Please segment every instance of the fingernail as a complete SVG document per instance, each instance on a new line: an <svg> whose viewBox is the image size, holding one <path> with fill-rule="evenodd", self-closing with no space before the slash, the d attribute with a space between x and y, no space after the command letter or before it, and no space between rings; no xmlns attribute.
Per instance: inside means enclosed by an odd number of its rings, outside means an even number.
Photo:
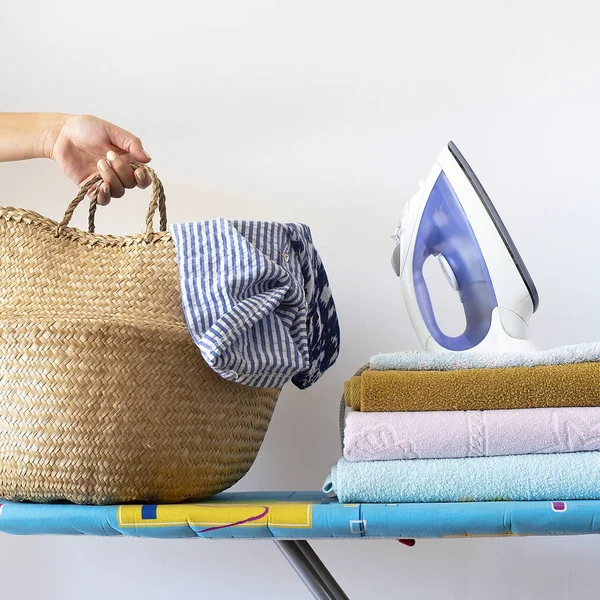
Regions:
<svg viewBox="0 0 600 600"><path fill-rule="evenodd" d="M144 169L138 169L135 173L138 179L143 181L145 179L146 175L146 173Z"/></svg>
<svg viewBox="0 0 600 600"><path fill-rule="evenodd" d="M149 159L147 160L151 160L151 156L144 150L143 151L144 155Z"/></svg>
<svg viewBox="0 0 600 600"><path fill-rule="evenodd" d="M107 158L111 161L113 161L117 158L117 154L113 151L109 151L107 154Z"/></svg>
<svg viewBox="0 0 600 600"><path fill-rule="evenodd" d="M107 195L111 194L110 193L110 186L108 185L103 185L102 188L102 192Z"/></svg>
<svg viewBox="0 0 600 600"><path fill-rule="evenodd" d="M103 159L98 162L98 166L101 171L106 172L110 170L110 167L106 160Z"/></svg>

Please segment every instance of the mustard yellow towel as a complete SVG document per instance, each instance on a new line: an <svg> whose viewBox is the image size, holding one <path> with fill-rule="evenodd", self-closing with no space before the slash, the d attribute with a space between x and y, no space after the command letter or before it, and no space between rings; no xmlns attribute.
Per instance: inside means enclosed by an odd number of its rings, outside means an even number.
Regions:
<svg viewBox="0 0 600 600"><path fill-rule="evenodd" d="M532 367L476 369L445 371L381 371L367 370L345 382L344 396L346 405L356 410L367 412L476 410L536 408L569 406L573 407L600 406L600 362Z"/></svg>

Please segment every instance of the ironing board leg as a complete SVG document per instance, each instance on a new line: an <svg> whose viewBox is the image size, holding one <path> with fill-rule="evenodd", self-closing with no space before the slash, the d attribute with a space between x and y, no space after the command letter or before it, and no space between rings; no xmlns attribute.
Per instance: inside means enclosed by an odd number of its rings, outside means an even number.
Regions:
<svg viewBox="0 0 600 600"><path fill-rule="evenodd" d="M298 541L274 540L277 546L313 595L318 600L349 600L337 582L305 539Z"/></svg>
<svg viewBox="0 0 600 600"><path fill-rule="evenodd" d="M329 571L311 546L307 540L297 540L296 543L313 568L318 574L328 587L328 588L335 596L336 600L350 600L337 581Z"/></svg>

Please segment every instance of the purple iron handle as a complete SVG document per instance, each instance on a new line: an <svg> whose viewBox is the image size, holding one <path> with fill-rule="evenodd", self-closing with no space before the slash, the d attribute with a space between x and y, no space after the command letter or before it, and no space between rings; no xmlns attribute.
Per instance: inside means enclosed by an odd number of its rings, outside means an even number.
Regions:
<svg viewBox="0 0 600 600"><path fill-rule="evenodd" d="M424 322L433 339L442 347L452 351L462 351L471 349L483 341L490 329L493 309L497 307L497 301L486 263L476 238L464 210L443 170L435 183L423 211L416 236L412 266L414 287L418 306ZM424 265L429 256L443 256L452 270L458 285L458 293L463 306L466 323L463 333L454 337L444 334L437 323L423 272Z"/></svg>

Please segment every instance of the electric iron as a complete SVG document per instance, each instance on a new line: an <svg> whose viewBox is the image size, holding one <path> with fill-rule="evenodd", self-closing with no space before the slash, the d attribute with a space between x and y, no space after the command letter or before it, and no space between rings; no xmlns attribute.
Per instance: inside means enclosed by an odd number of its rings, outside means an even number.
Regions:
<svg viewBox="0 0 600 600"><path fill-rule="evenodd" d="M490 199L472 170L454 143L449 141L418 192L404 206L400 224L394 237L396 244L392 260L396 274L400 277L406 306L415 331L425 349L432 352L451 351L459 352L472 351L499 352L532 351L537 349L528 338L529 320L539 303L538 293L526 267ZM423 272L425 263L430 256L436 257L451 289L459 295L466 323L464 331L458 336L447 336L438 325Z"/></svg>

